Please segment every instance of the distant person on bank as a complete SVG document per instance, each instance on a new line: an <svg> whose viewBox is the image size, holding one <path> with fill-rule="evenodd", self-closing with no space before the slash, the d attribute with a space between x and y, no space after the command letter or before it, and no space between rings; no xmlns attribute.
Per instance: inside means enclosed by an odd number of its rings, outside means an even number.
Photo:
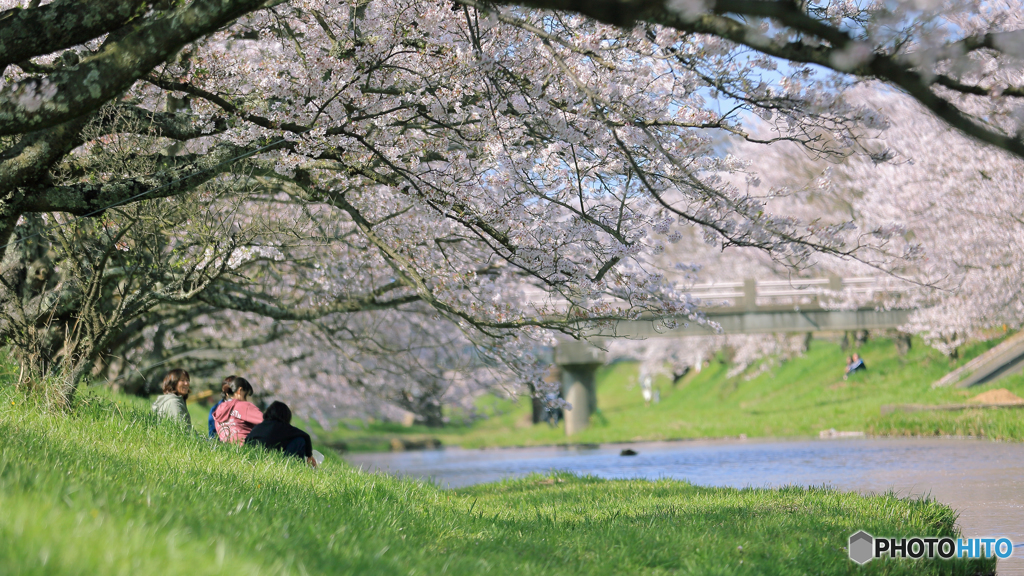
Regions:
<svg viewBox="0 0 1024 576"><path fill-rule="evenodd" d="M313 457L311 440L308 434L290 424L292 414L288 406L282 402L274 401L263 414L263 422L254 426L244 442L248 445L260 445L267 449L282 451L286 454L305 459L311 465L316 467L316 461Z"/></svg>
<svg viewBox="0 0 1024 576"><path fill-rule="evenodd" d="M234 377L230 383L222 384L222 401L213 414L219 440L223 442L230 442L238 445L242 445L254 426L263 422L263 414L255 405L247 400L254 394L253 388L247 380L241 377Z"/></svg>
<svg viewBox="0 0 1024 576"><path fill-rule="evenodd" d="M190 391L190 377L187 371L180 369L175 369L168 372L162 380L162 395L155 400L152 406L152 410L159 418L167 418L180 421L185 424L191 426L190 416L186 406L186 402Z"/></svg>
<svg viewBox="0 0 1024 576"><path fill-rule="evenodd" d="M856 353L854 353L851 358L846 369L846 372L844 376L844 380L851 374L858 371L866 371L866 365L861 357Z"/></svg>
<svg viewBox="0 0 1024 576"><path fill-rule="evenodd" d="M218 438L216 423L214 419L214 412L225 400L222 392L222 399L218 400L217 403L212 406L209 413L208 422L208 432L210 438ZM237 376L232 375L225 378L222 383L222 391L224 385L230 385Z"/></svg>

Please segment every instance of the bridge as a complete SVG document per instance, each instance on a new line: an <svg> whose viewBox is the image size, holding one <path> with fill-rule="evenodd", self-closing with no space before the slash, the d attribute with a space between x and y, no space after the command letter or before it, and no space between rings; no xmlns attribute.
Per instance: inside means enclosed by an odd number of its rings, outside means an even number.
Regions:
<svg viewBox="0 0 1024 576"><path fill-rule="evenodd" d="M632 321L622 321L585 333L589 337L625 337L640 338L698 336L725 334L792 333L890 329L905 324L912 310L890 308L891 303L906 291L905 285L896 284L887 278L832 278L819 279L756 281L750 278L741 282L727 282L695 285L689 293L703 303L702 312L711 324L702 324L683 318L650 317ZM839 308L839 303L849 300L854 306Z"/></svg>
<svg viewBox="0 0 1024 576"><path fill-rule="evenodd" d="M583 332L589 338L617 337L650 338L701 336L723 334L798 333L890 329L905 324L912 310L891 308L907 290L906 284L899 284L889 278L848 278L831 277L814 279L728 282L694 285L689 294L700 300L707 323L693 322L687 318L651 317L628 321L619 321ZM595 371L606 362L604 351L586 341L563 341L556 347L554 359L560 369L563 398L574 407L565 414L566 434L571 435L587 427L590 415L596 407Z"/></svg>

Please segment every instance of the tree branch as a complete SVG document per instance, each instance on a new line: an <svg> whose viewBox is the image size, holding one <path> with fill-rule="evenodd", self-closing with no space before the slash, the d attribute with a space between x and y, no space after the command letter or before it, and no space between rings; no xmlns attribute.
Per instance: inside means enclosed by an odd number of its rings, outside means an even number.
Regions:
<svg viewBox="0 0 1024 576"><path fill-rule="evenodd" d="M99 119L100 128L104 134L123 132L144 135L158 136L180 141L185 141L220 133L227 129L227 122L222 118L215 118L213 128L206 130L195 122L189 114L177 113L156 112L135 106L117 105L101 109Z"/></svg>
<svg viewBox="0 0 1024 576"><path fill-rule="evenodd" d="M248 152L230 144L222 144L198 159L189 157L172 157L165 160L170 164L167 169L159 173L102 183L80 183L63 186L45 186L23 190L23 201L17 206L21 212L64 212L81 216L138 199L164 198L188 193L213 178L232 169L231 160Z"/></svg>
<svg viewBox="0 0 1024 576"><path fill-rule="evenodd" d="M120 39L106 44L100 52L76 66L62 69L42 79L34 78L15 83L0 90L0 135L11 135L46 128L95 111L161 64L184 46L230 23L239 17L262 7L266 0L196 0L186 6L140 25Z"/></svg>
<svg viewBox="0 0 1024 576"><path fill-rule="evenodd" d="M685 14L673 9L663 0L499 0L493 4L523 6L545 9L576 12L609 24L626 27L642 22L667 26L683 32L712 35L759 51L768 55L800 63L815 64L839 72L867 78L878 78L900 88L953 127L978 140L998 147L1024 158L1024 142L1016 135L1009 135L984 125L935 93L931 87L939 81L916 70L914 65L904 62L901 55L873 52L861 62L847 66L843 52L859 41L843 30L810 16L793 3L773 0L718 0L709 4L708 11L702 14ZM801 41L787 42L768 37L757 29L725 15L727 14L772 19L799 32L825 40L827 44L811 44ZM953 42L948 46L966 49L987 48L996 49L1023 35L1024 31L1011 31ZM946 87L956 90L964 87L945 80ZM977 90L968 86L964 93L975 94Z"/></svg>
<svg viewBox="0 0 1024 576"><path fill-rule="evenodd" d="M152 0L57 0L44 6L26 9L14 8L0 14L0 70L7 65L75 46L119 28L143 13Z"/></svg>
<svg viewBox="0 0 1024 576"><path fill-rule="evenodd" d="M391 309L406 304L419 301L420 297L415 293L386 300L378 300L376 294L362 298L340 299L329 304L308 307L283 305L268 302L253 295L231 293L210 288L197 296L198 300L218 308L249 312L277 320L300 321L317 319L332 314Z"/></svg>

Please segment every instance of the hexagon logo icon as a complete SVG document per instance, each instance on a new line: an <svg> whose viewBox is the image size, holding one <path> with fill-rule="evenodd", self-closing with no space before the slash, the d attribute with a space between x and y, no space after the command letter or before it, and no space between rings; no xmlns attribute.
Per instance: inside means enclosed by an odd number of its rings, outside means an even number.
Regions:
<svg viewBox="0 0 1024 576"><path fill-rule="evenodd" d="M873 536L862 530L857 532L849 537L849 546L848 550L850 559L855 562L861 565L865 564L873 558Z"/></svg>

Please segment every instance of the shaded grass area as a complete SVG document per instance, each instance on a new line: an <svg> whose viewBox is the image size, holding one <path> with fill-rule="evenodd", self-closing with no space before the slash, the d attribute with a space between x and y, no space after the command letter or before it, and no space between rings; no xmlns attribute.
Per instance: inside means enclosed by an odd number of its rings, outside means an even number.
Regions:
<svg viewBox="0 0 1024 576"><path fill-rule="evenodd" d="M277 454L214 443L169 422L155 421L145 400L84 393L73 415L47 413L8 386L0 387L0 563L3 574L188 574L648 574L961 574L992 573L994 561L873 561L861 570L847 559L846 538L858 529L893 536L954 536L954 512L937 502L884 496L866 497L824 489L741 490L699 487L676 481L609 481L563 474L533 477L447 492L428 484L357 471L331 454L319 472Z"/></svg>
<svg viewBox="0 0 1024 576"><path fill-rule="evenodd" d="M1005 387L1024 398L1024 376L1017 375L968 390L930 388L933 381L998 343L999 339L962 348L959 361L954 363L916 338L909 354L900 357L892 340L877 337L857 350L865 359L869 370L842 380L846 353L836 343L815 339L806 355L781 362L770 359L730 378L728 365L719 357L699 373L692 373L675 383L662 376L654 384L660 389L661 403L645 407L638 384L638 365L626 361L603 368L598 375L598 410L589 429L571 438L574 443L597 443L745 436L754 437L812 436L831 428L880 434L930 433L930 416L880 419L881 405L906 403L935 404L961 403L986 390ZM417 439L436 437L446 444L468 447L558 444L567 442L563 428L531 424L529 399L514 401L487 397L481 401L480 410L491 417L468 425L453 425L440 430L386 423L340 425L330 432L315 430L323 439L345 442L351 450L388 450L390 437ZM1024 411L988 411L972 417L980 423L971 430L987 430L983 435L1005 439L1024 439L1024 430L1016 424ZM686 345L683 338L667 345Z"/></svg>

